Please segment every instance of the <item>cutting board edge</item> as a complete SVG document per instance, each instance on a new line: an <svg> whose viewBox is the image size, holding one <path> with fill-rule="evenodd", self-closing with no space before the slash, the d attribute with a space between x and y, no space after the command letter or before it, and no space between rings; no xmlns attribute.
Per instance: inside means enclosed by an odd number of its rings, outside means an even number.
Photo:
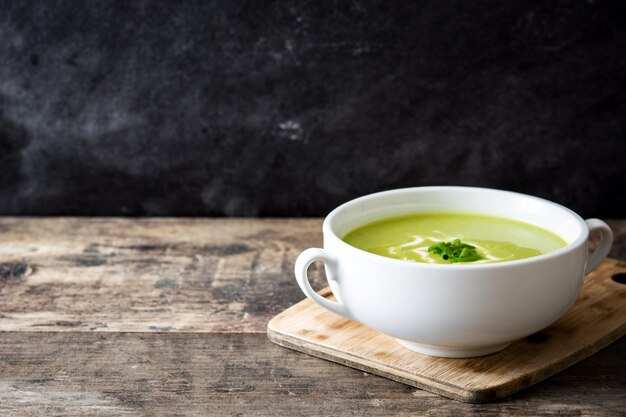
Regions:
<svg viewBox="0 0 626 417"><path fill-rule="evenodd" d="M305 298L273 317L267 324L267 333L270 341L280 346L326 360L376 375L437 394L455 400L468 403L484 403L493 402L509 396L528 388L560 372L595 354L626 335L626 321L596 341L593 345L587 343L566 357L548 364L539 372L534 374L530 380L525 375L502 383L481 388L469 388L440 381L430 378L407 373L395 368L391 368L382 363L374 364L389 370L375 368L367 363L372 361L336 349L330 348L303 338L296 337L283 333L275 326L283 314L288 314L291 309L296 309L302 303L310 303L309 299ZM325 295L330 292L330 288L324 288L318 292ZM423 378L424 382L418 380Z"/></svg>
<svg viewBox="0 0 626 417"><path fill-rule="evenodd" d="M309 349L301 344L292 343L292 339L301 343L301 339L294 338L268 329L268 337L271 342L279 346L283 347L355 369L385 378L455 400L468 403L475 403L488 402L489 399L482 400L485 396L482 389L469 391L454 389L454 386L447 386L437 381L429 380L432 385L421 383L414 379L371 367L364 363L353 360L351 355L347 355L340 351L323 347L318 345L316 349Z"/></svg>

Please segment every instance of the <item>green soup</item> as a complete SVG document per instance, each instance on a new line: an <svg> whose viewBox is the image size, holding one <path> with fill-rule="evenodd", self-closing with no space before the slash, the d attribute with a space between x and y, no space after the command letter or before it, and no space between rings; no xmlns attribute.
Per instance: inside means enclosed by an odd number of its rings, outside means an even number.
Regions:
<svg viewBox="0 0 626 417"><path fill-rule="evenodd" d="M349 232L342 238L346 243L368 252L392 258L428 263L448 264L441 256L427 250L430 246L440 242L448 242L459 239L464 243L474 246L482 259L470 263L489 263L516 260L536 256L556 250L568 245L561 237L549 231L530 224L505 218L461 213L418 213L414 214L388 218L367 224Z"/></svg>

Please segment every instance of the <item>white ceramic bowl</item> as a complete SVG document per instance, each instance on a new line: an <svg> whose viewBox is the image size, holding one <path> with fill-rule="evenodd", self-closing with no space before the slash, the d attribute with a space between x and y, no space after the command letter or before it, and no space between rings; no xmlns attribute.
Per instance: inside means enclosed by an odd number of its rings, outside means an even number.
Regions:
<svg viewBox="0 0 626 417"><path fill-rule="evenodd" d="M511 192L490 189L463 187L419 187L382 192L355 199L338 207L327 216L323 224L324 249L310 248L301 253L296 261L295 274L300 287L307 297L328 310L395 338L405 347L424 354L445 357L465 357L480 356L501 350L513 341L538 331L554 322L570 308L579 293L585 274L596 268L607 255L612 243L612 230L603 222L596 219L584 220L567 208L543 199ZM527 259L483 264L431 264L400 260L369 253L349 245L340 239L348 232L373 220L412 212L455 211L504 217L530 223L549 230L566 240L568 246L549 253ZM329 284L337 300L333 302L318 295L312 288L307 277L307 268L315 261L324 261ZM602 238L594 253L588 258L587 242L590 231L600 231Z"/></svg>

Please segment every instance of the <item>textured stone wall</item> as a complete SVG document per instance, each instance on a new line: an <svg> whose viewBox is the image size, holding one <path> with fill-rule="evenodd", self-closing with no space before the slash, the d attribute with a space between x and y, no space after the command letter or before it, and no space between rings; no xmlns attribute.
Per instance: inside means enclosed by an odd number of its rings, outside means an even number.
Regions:
<svg viewBox="0 0 626 417"><path fill-rule="evenodd" d="M0 214L321 216L340 203L363 194L398 187L444 184L487 186L525 192L557 201L587 216L626 217L626 3L618 1L325 1L242 1L238 0L179 2L99 1L0 1Z"/></svg>

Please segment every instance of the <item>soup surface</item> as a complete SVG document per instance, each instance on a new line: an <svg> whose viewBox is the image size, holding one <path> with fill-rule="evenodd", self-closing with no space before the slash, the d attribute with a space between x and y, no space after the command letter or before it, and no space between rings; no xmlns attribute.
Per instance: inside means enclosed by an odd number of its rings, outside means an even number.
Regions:
<svg viewBox="0 0 626 417"><path fill-rule="evenodd" d="M460 239L462 243L474 246L476 251L480 255L480 259L467 263L475 264L508 261L528 258L553 251L568 245L561 237L547 230L527 223L505 218L470 214L440 212L442 213L419 213L388 218L364 225L347 233L343 238L346 243L368 252L392 258L429 263L447 264L451 262L439 254L428 250L431 246L441 242L452 242L456 239Z"/></svg>

